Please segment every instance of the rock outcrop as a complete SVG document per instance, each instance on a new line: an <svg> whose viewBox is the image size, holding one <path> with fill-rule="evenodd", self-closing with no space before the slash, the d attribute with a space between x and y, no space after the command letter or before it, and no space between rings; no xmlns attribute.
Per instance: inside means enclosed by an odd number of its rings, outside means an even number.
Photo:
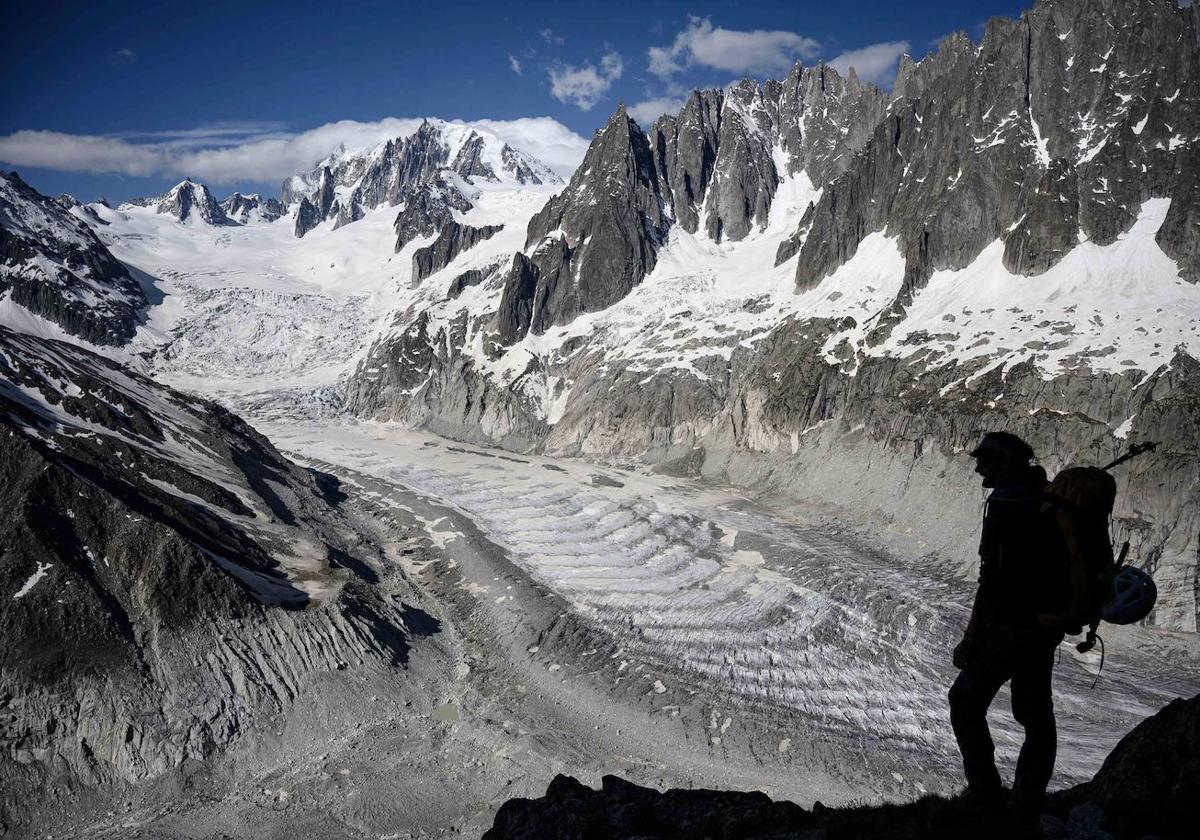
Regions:
<svg viewBox="0 0 1200 840"><path fill-rule="evenodd" d="M403 206L393 224L397 237L394 249L397 254L410 242L417 238L435 235L444 226L452 222L454 218L453 211L465 212L471 208L471 203L458 188L438 177L430 181L421 182L408 187L403 196Z"/></svg>
<svg viewBox="0 0 1200 840"><path fill-rule="evenodd" d="M148 304L143 290L96 236L89 225L58 203L37 192L13 173L0 173L0 294L30 312L93 344L120 346L134 335L141 309Z"/></svg>
<svg viewBox="0 0 1200 840"><path fill-rule="evenodd" d="M904 64L888 114L875 128L867 145L842 176L830 183L803 224L803 247L780 252L781 260L798 251L797 289L809 289L853 255L860 242L874 230L898 236L906 261L905 283L893 306L901 311L936 269L963 269L993 240L1005 242L1004 265L1017 274L1040 275L1080 241L1108 244L1130 228L1143 202L1152 197L1172 197L1172 213L1159 236L1189 278L1193 276L1198 227L1185 234L1183 218L1196 214L1193 151L1200 139L1200 116L1193 104L1200 99L1200 52L1188 14L1167 0L1109 0L1097 6L1080 0L1057 0L1039 3L1016 20L992 19L977 51L964 49L962 36L951 38L919 65ZM897 313L881 320L877 336L885 335Z"/></svg>
<svg viewBox="0 0 1200 840"><path fill-rule="evenodd" d="M231 223L220 204L214 198L207 186L185 179L156 201L158 214L171 215L180 222L197 221L212 225L222 225Z"/></svg>
<svg viewBox="0 0 1200 840"><path fill-rule="evenodd" d="M553 840L585 837L741 840L773 837L840 838L958 838L967 836L1000 840L1017 837L1102 838L1121 840L1147 837L1178 838L1190 837L1200 813L1198 782L1200 765L1200 697L1174 700L1162 711L1140 724L1115 748L1092 782L1050 795L1039 826L1022 825L1013 815L976 813L934 796L906 804L828 808L817 801L809 811L788 801L772 801L765 793L690 789L653 790L612 775L605 775L597 791L569 776L557 775L540 799L512 799L502 805L483 840Z"/></svg>
<svg viewBox="0 0 1200 840"><path fill-rule="evenodd" d="M258 193L243 195L238 192L234 192L219 205L228 219L244 224L259 221L268 222L275 221L286 213L287 209L278 199L261 197Z"/></svg>
<svg viewBox="0 0 1200 840"><path fill-rule="evenodd" d="M295 216L294 231L296 238L301 238L321 223L321 216L319 210L308 197L304 197L299 200Z"/></svg>
<svg viewBox="0 0 1200 840"><path fill-rule="evenodd" d="M442 227L438 237L429 246L416 250L413 255L413 282L417 283L448 265L459 255L481 242L490 238L503 229L503 225L490 225L476 227L451 221Z"/></svg>
<svg viewBox="0 0 1200 840"><path fill-rule="evenodd" d="M502 341L517 341L527 332L541 333L551 325L566 323L581 313L601 310L620 300L648 273L669 226L669 216L648 138L622 107L595 136L582 164L564 191L550 199L528 224L526 248L534 248L531 257L517 259L505 286L497 322Z"/></svg>

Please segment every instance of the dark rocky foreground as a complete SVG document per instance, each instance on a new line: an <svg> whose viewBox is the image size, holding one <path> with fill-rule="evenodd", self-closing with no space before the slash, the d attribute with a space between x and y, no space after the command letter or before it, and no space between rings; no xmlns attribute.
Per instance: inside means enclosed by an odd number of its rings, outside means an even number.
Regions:
<svg viewBox="0 0 1200 840"><path fill-rule="evenodd" d="M1178 699L1134 729L1116 746L1092 781L1051 795L1039 827L1025 825L1009 815L977 815L963 810L955 802L932 796L907 804L831 809L816 803L810 811L787 801L775 802L762 793L700 790L659 791L635 785L616 776L604 776L601 790L594 790L565 775L554 777L542 799L513 799L502 806L484 840L575 840L579 838L662 838L727 840L756 838L828 840L839 838L1007 838L1030 837L1065 838L1192 838L1200 813L1200 695L1187 700Z"/></svg>

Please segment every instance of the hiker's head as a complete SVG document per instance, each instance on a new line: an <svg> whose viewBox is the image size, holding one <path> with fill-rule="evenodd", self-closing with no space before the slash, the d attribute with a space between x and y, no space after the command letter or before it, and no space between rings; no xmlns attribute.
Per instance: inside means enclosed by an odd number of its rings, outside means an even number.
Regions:
<svg viewBox="0 0 1200 840"><path fill-rule="evenodd" d="M1029 471L1031 460L1035 457L1032 448L1020 438L1008 432L999 431L985 433L970 454L976 461L975 471L982 477L983 486L989 488L1001 486L1020 478Z"/></svg>

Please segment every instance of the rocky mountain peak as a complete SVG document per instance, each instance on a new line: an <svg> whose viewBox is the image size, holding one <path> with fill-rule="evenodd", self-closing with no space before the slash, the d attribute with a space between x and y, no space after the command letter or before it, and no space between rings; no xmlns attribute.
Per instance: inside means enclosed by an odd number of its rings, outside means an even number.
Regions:
<svg viewBox="0 0 1200 840"><path fill-rule="evenodd" d="M5 297L22 309L61 328L65 332L96 344L119 346L133 336L140 310L148 303L140 286L99 240L91 228L79 215L82 206L63 207L62 203L43 196L13 173L0 173L0 299Z"/></svg>
<svg viewBox="0 0 1200 840"><path fill-rule="evenodd" d="M351 151L342 150L324 160L312 171L286 179L281 188L282 201L289 204L307 197L317 212L319 223L333 217L336 227L361 219L369 210L400 205L416 184L433 184L444 172L457 176L470 184L480 181L490 184L520 186L559 182L558 177L544 164L517 150L483 127L425 119L412 134L390 139L370 149Z"/></svg>
<svg viewBox="0 0 1200 840"><path fill-rule="evenodd" d="M245 224L254 221L274 221L279 218L285 213L286 209L279 200L272 198L264 198L256 192L245 196L236 191L221 202L220 207L229 219Z"/></svg>
<svg viewBox="0 0 1200 840"><path fill-rule="evenodd" d="M229 220L205 184L193 182L190 178L186 178L157 201L157 210L159 214L171 215L179 221L199 220L210 225L228 224Z"/></svg>
<svg viewBox="0 0 1200 840"><path fill-rule="evenodd" d="M625 296L654 265L656 251L663 240L671 220L649 140L620 104L605 126L597 131L582 163L563 192L555 196L529 221L525 248L534 248L531 257L518 253L507 278L496 323L502 341L512 343L530 331L540 333L551 325L564 323L582 313L606 308Z"/></svg>
<svg viewBox="0 0 1200 840"><path fill-rule="evenodd" d="M1165 0L1113 0L1099 4L1073 0L1046 0L1014 20L992 19L978 48L968 47L964 36L951 36L932 57L903 67L894 104L848 171L828 185L815 209L797 265L797 288L809 288L854 254L860 240L875 230L898 236L906 259L905 281L890 313L881 318L873 340L880 340L935 269L963 269L993 241L1004 241L1004 268L1017 274L1041 274L1082 241L1106 245L1131 228L1144 202L1154 197L1171 198L1170 209L1157 237L1161 248L1179 262L1183 278L1200 278L1200 230L1184 221L1197 215L1191 158L1199 140L1200 60L1185 14Z"/></svg>

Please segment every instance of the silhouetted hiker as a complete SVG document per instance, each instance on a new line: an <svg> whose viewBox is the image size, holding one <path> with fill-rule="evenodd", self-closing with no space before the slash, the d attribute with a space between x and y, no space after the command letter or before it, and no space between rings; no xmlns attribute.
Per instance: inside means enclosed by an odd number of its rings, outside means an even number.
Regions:
<svg viewBox="0 0 1200 840"><path fill-rule="evenodd" d="M992 489L985 508L979 552L981 561L977 593L968 626L952 660L961 671L949 692L951 722L962 756L968 791L964 802L971 808L989 812L1004 809L1003 790L994 759L994 746L986 720L987 709L1004 683L1011 682L1012 713L1025 732L1013 783L1013 809L1023 817L1037 819L1054 764L1057 740L1051 693L1051 680L1055 651L1065 633L1048 616L1065 614L1072 603L1066 541L1047 492L1047 477L1043 468L1031 464L1033 449L1019 437L1005 432L988 432L971 453L984 487Z"/></svg>

